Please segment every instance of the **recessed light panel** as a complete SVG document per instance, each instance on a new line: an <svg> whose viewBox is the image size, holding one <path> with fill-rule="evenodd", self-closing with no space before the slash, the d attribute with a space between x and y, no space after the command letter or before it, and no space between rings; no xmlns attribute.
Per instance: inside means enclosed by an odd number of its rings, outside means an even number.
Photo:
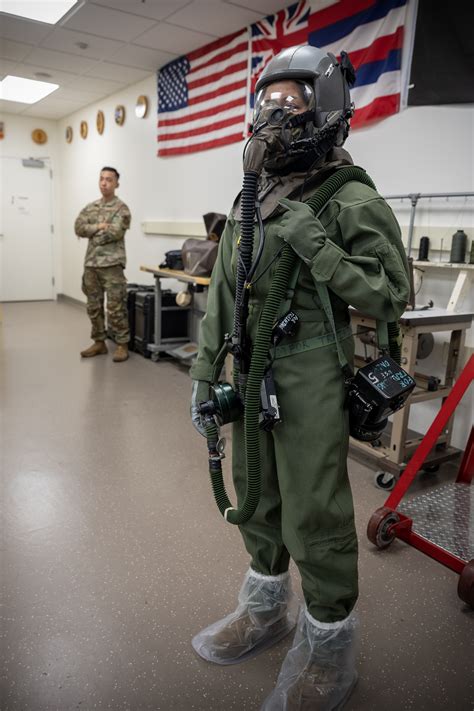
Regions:
<svg viewBox="0 0 474 711"><path fill-rule="evenodd" d="M57 89L59 85L47 82L39 81L8 75L0 83L0 99L30 104L35 103L48 95Z"/></svg>
<svg viewBox="0 0 474 711"><path fill-rule="evenodd" d="M0 10L6 13L51 24L55 24L76 4L77 0L49 0L42 2L35 0L3 0L0 4Z"/></svg>

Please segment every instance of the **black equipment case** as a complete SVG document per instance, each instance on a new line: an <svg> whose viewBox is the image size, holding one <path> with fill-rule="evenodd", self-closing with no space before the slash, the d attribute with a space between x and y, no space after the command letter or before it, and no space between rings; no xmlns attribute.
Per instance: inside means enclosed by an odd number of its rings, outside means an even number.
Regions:
<svg viewBox="0 0 474 711"><path fill-rule="evenodd" d="M147 291L137 291L135 295L135 328L134 349L148 359L152 355L147 345L154 342L155 294ZM161 295L162 306L161 321L161 334L160 341L171 340L186 337L188 333L188 317L189 309L182 308L176 305L176 293L170 290L162 290ZM166 348L165 342L162 349Z"/></svg>

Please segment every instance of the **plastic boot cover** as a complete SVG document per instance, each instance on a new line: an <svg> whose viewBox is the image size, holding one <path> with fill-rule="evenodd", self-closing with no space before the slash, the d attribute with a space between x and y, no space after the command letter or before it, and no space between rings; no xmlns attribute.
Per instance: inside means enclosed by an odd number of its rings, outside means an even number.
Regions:
<svg viewBox="0 0 474 711"><path fill-rule="evenodd" d="M238 597L238 607L234 612L198 633L192 640L192 646L199 655L208 661L223 665L236 663L256 654L279 641L293 629L297 621L298 604L291 586L291 580L288 572L275 576L264 576L250 569L247 573Z"/></svg>
<svg viewBox="0 0 474 711"><path fill-rule="evenodd" d="M332 623L319 623L304 608L300 615L293 645L283 662L275 689L265 700L261 711L334 711L343 707L357 681L354 648L355 617L351 616L340 622Z"/></svg>

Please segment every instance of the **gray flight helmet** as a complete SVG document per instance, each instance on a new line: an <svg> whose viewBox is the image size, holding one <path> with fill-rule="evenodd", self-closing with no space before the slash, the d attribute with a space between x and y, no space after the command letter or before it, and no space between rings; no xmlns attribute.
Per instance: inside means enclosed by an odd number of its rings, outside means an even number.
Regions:
<svg viewBox="0 0 474 711"><path fill-rule="evenodd" d="M303 81L308 83L313 89L315 98L315 104L313 122L316 128L322 128L330 117L336 112L340 112L342 116L349 117L352 113L352 108L348 82L352 82L356 79L346 53L341 53L346 63L339 63L333 54L309 45L303 45L286 49L279 53L268 63L258 80L255 88L256 92L273 82L285 80Z"/></svg>

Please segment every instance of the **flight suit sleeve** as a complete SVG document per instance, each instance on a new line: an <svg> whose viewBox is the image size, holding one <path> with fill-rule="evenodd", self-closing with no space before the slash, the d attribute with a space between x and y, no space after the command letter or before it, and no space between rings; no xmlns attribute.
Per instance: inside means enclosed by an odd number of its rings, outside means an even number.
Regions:
<svg viewBox="0 0 474 711"><path fill-rule="evenodd" d="M310 268L314 279L325 284L344 301L366 314L379 320L396 321L404 311L409 298L409 288L408 267L402 244L399 226L390 208L382 198L376 198L348 206L341 210L335 219L335 223L326 227L328 237L312 261ZM330 239L329 235L334 228L338 231L343 248Z"/></svg>
<svg viewBox="0 0 474 711"><path fill-rule="evenodd" d="M199 342L199 352L195 363L190 370L190 374L193 379L211 382L216 381L219 375L213 364L224 342L225 335L233 331L234 294L235 284L231 266L234 224L233 220L229 218L220 240L216 262L213 268L208 294L207 311L201 322Z"/></svg>
<svg viewBox="0 0 474 711"><path fill-rule="evenodd" d="M81 211L75 222L74 228L75 234L79 237L86 238L90 238L94 236L98 231L98 224L89 222L89 219L92 213L89 204Z"/></svg>
<svg viewBox="0 0 474 711"><path fill-rule="evenodd" d="M102 245L113 242L119 241L123 239L126 231L130 228L131 220L131 214L127 206L123 205L118 211L112 215L109 222L109 226L107 230L100 230L94 238L94 243L97 245Z"/></svg>

